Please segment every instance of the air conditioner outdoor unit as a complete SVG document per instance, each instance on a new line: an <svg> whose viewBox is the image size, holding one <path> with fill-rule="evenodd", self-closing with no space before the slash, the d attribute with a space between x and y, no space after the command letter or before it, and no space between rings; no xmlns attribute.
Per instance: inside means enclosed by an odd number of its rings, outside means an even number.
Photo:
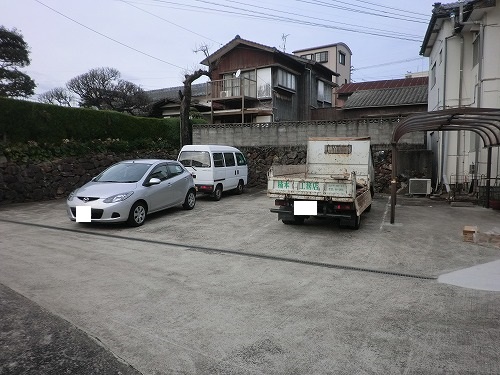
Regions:
<svg viewBox="0 0 500 375"><path fill-rule="evenodd" d="M222 98L231 96L230 93L230 91L228 90L226 91L221 91L220 93L220 97Z"/></svg>
<svg viewBox="0 0 500 375"><path fill-rule="evenodd" d="M423 195L430 195L431 193L431 180L429 179L422 179L412 178L414 179L409 179L409 194L412 195L422 194Z"/></svg>

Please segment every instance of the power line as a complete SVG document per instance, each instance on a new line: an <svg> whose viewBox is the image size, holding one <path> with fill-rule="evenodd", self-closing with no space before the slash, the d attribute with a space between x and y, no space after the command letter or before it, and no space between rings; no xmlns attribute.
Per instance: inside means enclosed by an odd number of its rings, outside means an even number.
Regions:
<svg viewBox="0 0 500 375"><path fill-rule="evenodd" d="M341 28L337 26L330 26L314 22L305 21L288 17L278 16L274 13L273 14L258 12L229 5L225 5L211 1L201 0L193 0L205 4L211 4L217 6L223 6L226 8L230 8L251 13L252 15L255 13L265 16L265 18L276 19L294 23L305 24L309 25L355 32L362 32L363 29L380 31L388 34L379 34L372 32L367 32L367 34L387 37L391 38L407 40L404 33L398 33L404 37L395 36L393 30L387 30L375 29L364 26L354 25L336 21L335 24L344 25L351 27L359 27L361 30ZM316 20L319 18L284 11L251 5L252 7L264 9L285 14L289 14L306 18L311 18ZM231 4L235 3L249 6L249 4L243 3L236 1L230 1ZM318 20L331 22L331 20L320 19ZM309 2L304 0L295 0L298 1ZM413 35L406 35L412 37L417 37Z"/></svg>
<svg viewBox="0 0 500 375"><path fill-rule="evenodd" d="M66 15L47 5L38 0L34 0L34 1L56 13L81 26L103 37L123 46L134 51L151 58L169 65L182 69L185 69L177 65L161 59L126 44L108 36L83 24L80 22Z"/></svg>
<svg viewBox="0 0 500 375"><path fill-rule="evenodd" d="M356 33L409 41L421 41L421 36L404 33L396 33L392 30L386 30L339 22L332 23L331 19L324 19L288 11L250 4L240 1L232 1L228 4L218 1L192 0L204 4L202 9L192 4L181 3L173 1L161 0L150 0L155 3L177 6L184 11L193 11L214 12L218 14L225 14L234 15L262 20L276 21L308 26L319 27ZM105 38L143 55L180 69L184 68L142 51L91 28L47 5L39 0L34 1L65 18ZM191 33L210 40L220 45L222 44L206 36L193 31L146 10L132 4L134 1L119 0L123 3ZM373 16L382 16L378 14L364 11L350 7L337 6L318 0L296 0L296 1L323 7L327 6L345 11L366 14ZM354 71L418 60L422 58L415 58L380 64L353 69ZM403 11L397 8L383 6L366 1L354 0L364 3L397 11ZM412 22L412 20L401 18L399 14L388 11L384 13L393 15L397 19L408 22ZM365 9L381 12L381 10L365 7ZM141 3L146 6L154 5L150 3ZM342 28L339 24L347 26Z"/></svg>
<svg viewBox="0 0 500 375"><path fill-rule="evenodd" d="M424 59L421 57L417 57L415 58L410 58L402 60L395 61L377 64L376 65L372 65L359 68L354 68L351 70L356 71L357 71L365 69L369 69L379 67L391 65L394 65L402 63L420 60Z"/></svg>
<svg viewBox="0 0 500 375"><path fill-rule="evenodd" d="M260 9L267 10L274 12L278 12L295 16L299 16L305 18L312 19L320 21L324 21L331 22L331 19L327 19L310 16L305 15L287 11L283 11L276 9L249 4L237 1L231 1L231 3L235 3L256 8ZM353 26L357 27L361 27L368 30L378 31L386 33L391 32L392 34L392 31L364 26L354 25L337 21L334 23L341 25ZM399 35L403 35L412 37L416 36L414 35L403 33L399 33ZM252 12L251 10L236 8L248 12ZM270 15L267 13L263 13L261 14Z"/></svg>
<svg viewBox="0 0 500 375"><path fill-rule="evenodd" d="M408 11L408 10L396 8L394 7L386 6L374 3L368 1L360 0L353 0L362 3L364 3L376 6L383 8L399 11L407 13ZM419 15L424 17L428 17L428 15L423 13L420 13L412 11L410 12L415 15Z"/></svg>
<svg viewBox="0 0 500 375"><path fill-rule="evenodd" d="M395 13L390 12L376 13L370 12L370 10L377 12L383 12L376 9L365 7L358 9L347 6L336 5L322 1L316 0L317 1L299 0L294 1L315 5L319 5L325 7L331 8L348 11L356 13L371 15L386 18L401 20L408 22L421 23L428 23L423 20L418 20L413 17L399 15Z"/></svg>
<svg viewBox="0 0 500 375"><path fill-rule="evenodd" d="M118 0L120 1L143 12L160 19L168 23L180 28L193 34L212 41L220 45L222 45L223 44L203 35L195 32L182 26L168 20L153 13L141 8L134 5L127 1L123 0Z"/></svg>
<svg viewBox="0 0 500 375"><path fill-rule="evenodd" d="M421 41L421 37L416 35L406 34L401 33L397 34L390 30L371 29L367 27L363 27L355 25L343 24L351 26L348 28L292 18L261 12L241 8L208 1L198 0L193 0L204 4L203 12L212 11L219 13L231 14L264 20L279 21L296 24L344 31L389 38L394 39L416 42ZM153 0L153 1L164 4L170 4L178 6L185 6L185 4L164 0ZM209 4L221 7L235 9L238 11L224 9L212 8L206 6ZM200 9L193 5L187 5L188 8ZM241 11L246 12L248 13L241 13ZM354 27L359 27L359 29L353 28Z"/></svg>

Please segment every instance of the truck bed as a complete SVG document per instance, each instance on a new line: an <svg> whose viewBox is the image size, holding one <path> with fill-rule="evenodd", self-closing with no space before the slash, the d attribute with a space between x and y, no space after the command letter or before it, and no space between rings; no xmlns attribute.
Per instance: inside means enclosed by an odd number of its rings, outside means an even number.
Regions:
<svg viewBox="0 0 500 375"><path fill-rule="evenodd" d="M340 219L340 225L358 229L362 212L371 210L372 194L371 183L373 179L373 171L369 138L312 138L308 140L306 165L273 165L268 172L268 197L275 198L275 207L270 211L278 214L278 218L286 224L297 223L302 223L308 216L327 217ZM298 204L299 201L310 201L305 204ZM303 210L299 207L309 207Z"/></svg>
<svg viewBox="0 0 500 375"><path fill-rule="evenodd" d="M369 189L365 185L357 186L355 173L332 176L312 176L307 174L305 170L305 166L273 166L270 170L268 176L268 197L281 198L285 197L296 199L333 200L340 201L351 201Z"/></svg>

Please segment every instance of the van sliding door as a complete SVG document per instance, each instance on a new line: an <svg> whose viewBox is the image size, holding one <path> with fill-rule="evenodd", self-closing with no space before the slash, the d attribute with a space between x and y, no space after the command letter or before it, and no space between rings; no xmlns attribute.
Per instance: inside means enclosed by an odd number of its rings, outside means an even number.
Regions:
<svg viewBox="0 0 500 375"><path fill-rule="evenodd" d="M226 176L225 165L223 155L221 152L215 152L212 154L213 160L213 172L214 188L220 182L223 186L223 190L227 189L226 188Z"/></svg>
<svg viewBox="0 0 500 375"><path fill-rule="evenodd" d="M226 183L224 187L225 190L228 190L236 188L239 180L237 173L237 170L235 157L233 152L225 152L224 155L225 162L226 168Z"/></svg>

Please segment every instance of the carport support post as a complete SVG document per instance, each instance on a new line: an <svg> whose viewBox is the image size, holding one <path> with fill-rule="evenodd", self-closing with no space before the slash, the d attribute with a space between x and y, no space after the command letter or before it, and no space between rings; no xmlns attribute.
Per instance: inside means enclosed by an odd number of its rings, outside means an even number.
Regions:
<svg viewBox="0 0 500 375"><path fill-rule="evenodd" d="M392 143L392 158L391 185L391 214L390 223L394 225L395 217L395 210L396 200L397 186L396 175L397 149L397 145L396 143Z"/></svg>
<svg viewBox="0 0 500 375"><path fill-rule="evenodd" d="M487 150L487 162L486 191L486 203L485 207L490 209L490 188L492 161L492 148L490 145Z"/></svg>

